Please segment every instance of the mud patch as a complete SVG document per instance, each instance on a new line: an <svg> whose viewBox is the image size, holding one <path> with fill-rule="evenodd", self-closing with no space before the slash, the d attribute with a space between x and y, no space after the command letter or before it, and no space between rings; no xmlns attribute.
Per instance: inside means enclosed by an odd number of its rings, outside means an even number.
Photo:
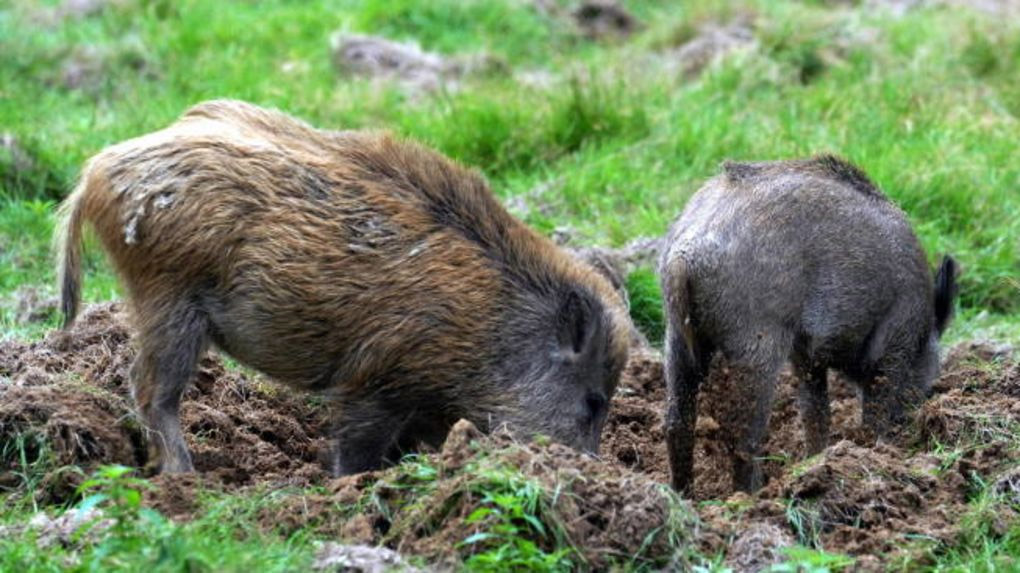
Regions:
<svg viewBox="0 0 1020 573"><path fill-rule="evenodd" d="M354 77L395 83L410 95L415 95L457 89L460 80L468 76L476 76L506 71L506 64L497 59L485 54L446 56L424 51L417 44L396 42L385 38L372 36L337 33L330 39L333 65L340 77Z"/></svg>

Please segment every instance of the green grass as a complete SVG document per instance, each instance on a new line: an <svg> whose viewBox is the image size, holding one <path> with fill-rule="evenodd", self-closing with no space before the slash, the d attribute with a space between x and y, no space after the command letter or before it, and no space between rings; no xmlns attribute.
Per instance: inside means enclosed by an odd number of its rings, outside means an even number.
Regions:
<svg viewBox="0 0 1020 573"><path fill-rule="evenodd" d="M141 504L141 495L152 485L127 473L128 468L112 467L102 469L84 485L83 499L71 509L97 507L114 523L109 529L99 530L95 524L82 528L70 547L57 543L47 548L39 547L37 532L21 531L14 535L0 536L0 569L7 571L107 571L111 570L190 571L284 571L305 570L310 566L317 540L302 532L285 537L259 527L257 517L259 512L273 507L280 495L294 492L280 491L239 496L205 492L199 495L199 517L186 523L176 523ZM26 522L30 512L8 509L0 510L0 525L16 527Z"/></svg>
<svg viewBox="0 0 1020 573"><path fill-rule="evenodd" d="M1015 22L963 10L924 8L896 17L874 9L831 9L822 2L731 0L709 3L636 0L627 3L647 26L629 42L591 42L518 0L334 0L239 2L144 0L116 3L90 17L58 19L45 15L57 3L8 0L0 8L0 132L14 134L33 160L29 169L15 167L16 160L0 151L0 339L41 337L58 317L23 325L14 319L19 288L36 288L45 296L56 295L49 245L55 205L70 188L84 160L105 146L164 126L197 101L231 96L280 108L320 126L334 128L383 128L421 140L484 172L501 198L523 196L532 207L524 220L542 232L569 226L580 242L619 245L636 236L661 234L689 197L724 159L769 159L835 151L859 163L909 215L933 264L941 253L952 253L962 264L960 309L946 342L982 337L1020 342L1020 172L1016 149L1020 108L1020 29ZM213 569L299 569L308 566L312 540L302 536L282 538L254 531L244 499L209 501L197 521L180 525L153 518L139 533L158 542L135 558L101 545L83 553L82 570L108 566ZM329 37L338 30L417 41L424 49L452 55L484 51L510 71L548 70L554 79L549 86L523 86L506 71L466 80L460 89L414 99L399 89L338 78L329 61ZM757 48L732 56L694 80L670 70L667 51L695 33L700 23L755 13ZM935 556L935 570L992 569L1002 554L1020 554L1020 532L989 536L985 521L975 516L968 540ZM635 320L654 343L662 339L662 316L655 276L642 270L627 278ZM39 553L17 539L0 552L0 569L58 570L69 552ZM100 301L119 297L115 279L94 243L86 259L85 300ZM63 87L63 66L70 59L101 70L78 90ZM15 503L0 514L6 522L22 519L28 509ZM790 559L824 565L827 556L804 553ZM0 455L5 460L25 449L7 445Z"/></svg>

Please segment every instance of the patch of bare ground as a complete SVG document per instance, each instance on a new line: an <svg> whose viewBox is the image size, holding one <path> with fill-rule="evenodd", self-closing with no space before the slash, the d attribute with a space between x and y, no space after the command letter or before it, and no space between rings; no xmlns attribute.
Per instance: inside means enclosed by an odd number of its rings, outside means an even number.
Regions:
<svg viewBox="0 0 1020 573"><path fill-rule="evenodd" d="M533 537L540 546L551 548L556 537L574 547L592 568L603 568L632 557L663 565L676 557L675 545L693 544L709 554L726 553L726 561L737 569L756 570L776 561L790 543L817 543L826 550L858 556L860 568L881 568L885 560L917 547L916 539L951 545L979 481L990 484L1011 508L1018 496L1016 427L1020 426L1020 367L1011 348L972 342L950 350L932 397L898 437L877 445L857 428L860 414L855 388L835 376L831 378L833 421L829 449L805 461L793 376L783 374L764 451L767 485L754 496L732 492L726 430L729 375L723 364L702 390L695 468L695 509L667 493L668 467L662 424L665 396L661 356L647 347L635 350L626 368L604 432L600 459L586 456L556 444L515 442L501 433L484 437L468 423L458 423L441 451L427 454L417 463L331 480L320 463L327 446L329 406L226 367L216 355L205 359L182 407L183 425L198 473L153 478L156 489L145 493L146 503L177 519L189 519L199 507L195 492L205 489L239 492L284 486L322 486L322 493L285 495L261 518L264 527L285 532L309 527L346 543L377 545L451 566L499 539L464 545L464 539L491 526L498 514L471 515L489 503L485 493L529 485L537 488L538 511L553 530ZM115 303L92 306L69 333L53 332L43 341L0 343L0 442L22 449L15 457L9 445L0 458L0 488L7 492L25 488L21 451L31 460L48 460L48 471L33 492L41 503L66 502L83 476L100 464L119 463L143 468L147 462L146 435L133 417L127 380L133 354L126 317ZM1015 510L1001 511L1003 523L1016 518Z"/></svg>
<svg viewBox="0 0 1020 573"><path fill-rule="evenodd" d="M144 433L132 412L128 374L133 355L126 318L116 303L92 306L68 333L54 331L42 341L30 343L4 342L0 350L0 443L24 445L29 462L47 456L54 467L35 493L44 502L66 501L80 482L84 473L101 464L118 463L142 468L149 461ZM294 395L225 368L218 357L205 358L182 406L182 421L196 468L208 479L230 486L258 483L305 485L319 481L325 474L318 460L328 433L326 407L315 406L307 395ZM0 468L0 487L18 487L21 467L20 456L4 454Z"/></svg>
<svg viewBox="0 0 1020 573"><path fill-rule="evenodd" d="M465 77L507 72L507 64L496 57L481 53L446 56L422 50L416 43L399 42L377 36L337 33L331 37L332 64L341 78L359 78L396 84L410 96L415 97L444 90L456 90Z"/></svg>

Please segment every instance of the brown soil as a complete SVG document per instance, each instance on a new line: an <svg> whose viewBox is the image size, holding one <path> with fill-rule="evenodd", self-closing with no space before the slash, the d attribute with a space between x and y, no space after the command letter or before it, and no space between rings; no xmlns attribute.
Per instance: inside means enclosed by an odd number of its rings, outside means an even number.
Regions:
<svg viewBox="0 0 1020 573"><path fill-rule="evenodd" d="M76 465L86 470L101 463L118 463L143 467L148 460L143 431L132 415L128 372L133 356L128 327L116 304L93 306L79 319L71 333L53 332L45 340L33 343L7 342L0 345L0 381L8 377L11 382L0 384L0 442L11 442L15 436L33 432L45 437L58 466ZM328 430L326 407L314 405L310 396L293 395L245 375L226 370L217 357L203 359L198 376L185 395L180 416L197 471L210 480L232 487L257 483L304 485L321 481L326 475L318 461ZM37 492L40 501L55 502L66 500L83 477L77 472L55 471ZM0 470L0 487L19 484L17 459L4 453ZM28 452L30 460L46 453L34 448Z"/></svg>
<svg viewBox="0 0 1020 573"><path fill-rule="evenodd" d="M648 347L633 352L607 422L599 460L553 444L520 444L503 435L484 437L466 423L458 424L441 452L428 455L439 476L422 488L409 465L330 481L320 462L327 447L329 409L312 396L294 393L224 366L219 357L206 358L182 408L182 420L198 474L155 477L146 501L170 517L187 520L197 508L195 491L325 485L325 494L281 496L280 506L264 516L265 527L287 531L310 526L348 542L380 544L442 563L471 551L455 545L485 525L466 518L479 506L495 470L511 466L557 495L545 499L565 535L595 568L639 551L660 563L669 558L664 525L685 512L662 493L669 474L662 427L665 392L660 356ZM695 501L700 525L683 519L671 530L709 553L726 552L726 563L738 570L758 570L781 558L781 549L794 543L818 543L827 550L858 556L860 568L881 568L880 555L890 556L914 539L952 542L977 477L1011 501L1020 498L1015 437L1010 432L1020 421L1020 365L1007 348L971 342L950 351L933 396L898 437L878 446L857 428L860 413L854 387L832 377L833 444L822 454L805 461L792 375L783 374L764 451L767 484L756 496L732 493L725 445L729 372L718 367L701 394L695 474ZM47 458L56 466L34 490L39 501L50 503L70 500L83 474L66 468L79 465L86 473L102 462L144 467L148 459L144 433L132 415L127 378L133 354L127 326L117 304L91 306L69 334L55 332L39 343L0 343L0 444L14 444L19 435L28 459ZM19 460L6 449L0 453L0 491L23 488ZM935 457L935 449L960 451L959 457ZM1013 520L1016 513L1003 510L1002 520Z"/></svg>

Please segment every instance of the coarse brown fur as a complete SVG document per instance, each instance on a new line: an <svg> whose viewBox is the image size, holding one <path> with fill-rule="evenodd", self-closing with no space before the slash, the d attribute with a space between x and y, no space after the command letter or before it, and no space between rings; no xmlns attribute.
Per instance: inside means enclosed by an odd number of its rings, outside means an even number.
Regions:
<svg viewBox="0 0 1020 573"><path fill-rule="evenodd" d="M291 386L328 393L338 401L336 474L375 468L421 442L437 443L456 419L466 417L485 429L504 423L524 433L542 432L576 447L594 449L627 349L627 320L621 299L604 279L510 216L492 195L482 177L425 148L378 133L321 131L283 114L241 102L223 100L199 104L166 129L107 148L87 163L76 191L65 201L58 242L65 327L73 321L79 302L81 228L86 221L94 227L127 292L138 334L139 355L132 372L136 403L148 427L157 433L155 455L164 470L185 471L192 467L176 417L181 394L210 341L239 361Z"/></svg>
<svg viewBox="0 0 1020 573"><path fill-rule="evenodd" d="M740 489L753 490L762 483L757 450L764 441L777 375L784 361L791 360L800 380L799 399L808 453L819 453L828 442L830 419L827 389L827 369L836 369L861 386L863 424L881 438L903 420L905 412L922 402L938 372L938 338L949 323L955 291L956 263L946 256L933 281L917 238L904 215L859 168L840 158L827 155L808 159L755 163L725 162L722 175L704 184L671 228L659 265L667 318L666 365L668 396L666 428L673 486L680 491L690 491L698 391L715 354L721 354L730 365L738 390L725 423L731 432L734 482Z"/></svg>

